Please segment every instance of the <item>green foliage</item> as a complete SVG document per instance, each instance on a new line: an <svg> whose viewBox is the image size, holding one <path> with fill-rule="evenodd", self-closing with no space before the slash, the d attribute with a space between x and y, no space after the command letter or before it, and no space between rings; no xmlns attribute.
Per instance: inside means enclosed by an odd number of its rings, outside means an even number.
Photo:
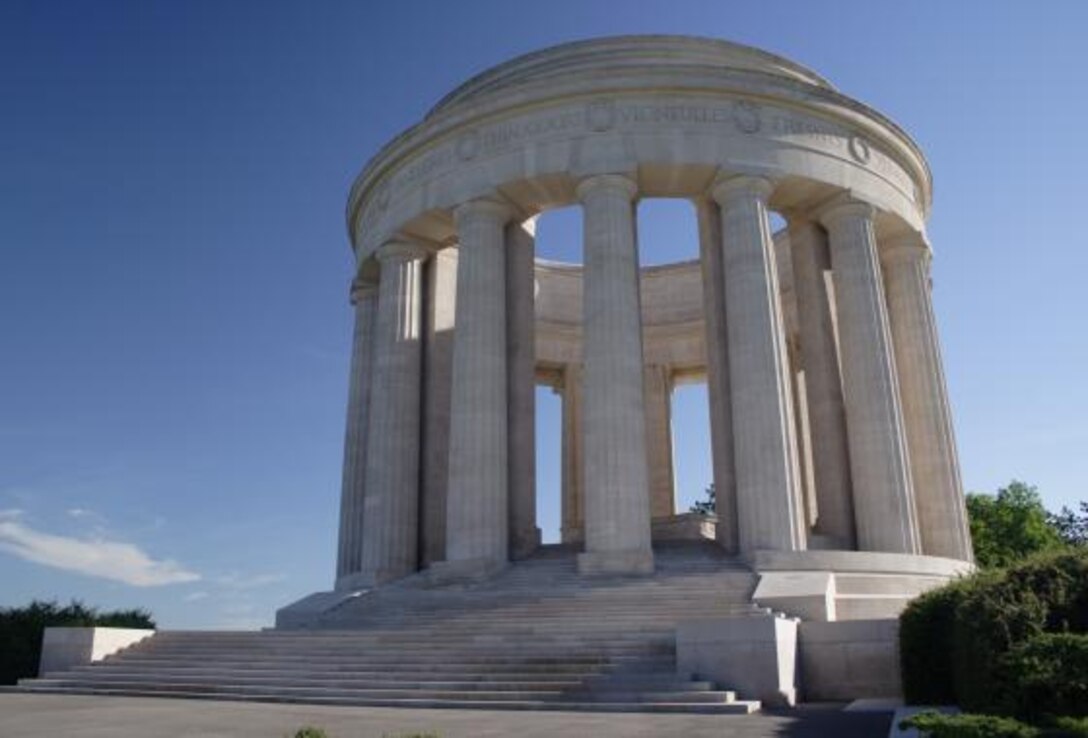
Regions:
<svg viewBox="0 0 1088 738"><path fill-rule="evenodd" d="M716 490L715 486L712 482L705 490L706 499L704 500L695 502L691 507L689 511L695 513L707 516L716 514Z"/></svg>
<svg viewBox="0 0 1088 738"><path fill-rule="evenodd" d="M980 567L987 568L1008 566L1032 554L1061 548L1065 543L1058 529L1054 527L1035 487L1014 480L1007 486L998 490L996 496L969 494L966 501L976 561Z"/></svg>
<svg viewBox="0 0 1088 738"><path fill-rule="evenodd" d="M1056 704L1063 705L1081 693L1076 685L1088 679L1077 641L1043 639L1033 646L1025 646L1034 639L1052 633L1088 633L1088 549L1080 548L1038 555L1014 567L978 572L913 600L902 614L900 636L904 693L910 703L956 703L968 710L1035 718L1038 713L1017 696L1027 683L1034 690L1049 690ZM1044 686L1047 676L1058 677L1066 683ZM1019 672L1030 665L1035 665L1027 675ZM1062 660L1062 666L1054 666L1054 659ZM1081 669L1078 676L1067 669Z"/></svg>
<svg viewBox="0 0 1088 738"><path fill-rule="evenodd" d="M1053 721L1054 730L1047 731L1047 735L1064 738L1088 738L1088 718L1060 717Z"/></svg>
<svg viewBox="0 0 1088 738"><path fill-rule="evenodd" d="M987 715L967 714L949 715L932 712L923 712L899 722L900 729L914 728L931 738L1038 738L1041 734L1040 730L1012 719Z"/></svg>
<svg viewBox="0 0 1088 738"><path fill-rule="evenodd" d="M952 655L954 644L953 635L956 609L974 580L956 580L945 586L925 593L912 601L901 615L899 635L903 693L908 704L952 704L956 702Z"/></svg>
<svg viewBox="0 0 1088 738"><path fill-rule="evenodd" d="M1088 634L1060 633L1043 633L1013 647L1001 660L1000 669L1005 696L1013 712L1035 722L1054 715L1088 718Z"/></svg>
<svg viewBox="0 0 1088 738"><path fill-rule="evenodd" d="M37 672L44 629L51 626L88 627L92 626L153 629L155 625L149 612L137 609L107 612L102 612L76 601L62 607L55 602L33 601L27 606L20 608L0 608L0 684L14 684L21 678L35 676Z"/></svg>
<svg viewBox="0 0 1088 738"><path fill-rule="evenodd" d="M1055 529L1060 537L1069 546L1088 546L1088 502L1083 501L1079 502L1079 511L1074 511L1064 505L1058 514L1048 514L1048 524Z"/></svg>
<svg viewBox="0 0 1088 738"><path fill-rule="evenodd" d="M292 738L329 738L327 733L322 728L311 726L304 726L297 731Z"/></svg>

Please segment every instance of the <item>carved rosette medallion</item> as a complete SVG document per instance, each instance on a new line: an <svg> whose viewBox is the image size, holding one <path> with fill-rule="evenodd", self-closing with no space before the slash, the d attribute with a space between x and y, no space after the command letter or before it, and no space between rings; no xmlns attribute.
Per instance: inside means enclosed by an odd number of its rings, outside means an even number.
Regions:
<svg viewBox="0 0 1088 738"><path fill-rule="evenodd" d="M611 100L598 100L588 104L586 111L586 115L587 127L594 132L604 132L612 129L615 124L616 116L615 103Z"/></svg>
<svg viewBox="0 0 1088 738"><path fill-rule="evenodd" d="M761 129L762 125L761 113L759 105L750 101L740 100L733 103L732 117L734 124L738 131L747 134L752 134L756 133Z"/></svg>

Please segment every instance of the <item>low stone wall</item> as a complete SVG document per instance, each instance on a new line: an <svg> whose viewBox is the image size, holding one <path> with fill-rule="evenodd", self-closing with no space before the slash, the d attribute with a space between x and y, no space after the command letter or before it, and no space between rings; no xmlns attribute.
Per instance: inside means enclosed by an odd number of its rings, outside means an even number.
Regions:
<svg viewBox="0 0 1088 738"><path fill-rule="evenodd" d="M808 621L841 621L897 618L911 599L956 577L973 571L974 567L969 562L937 557L874 552L809 550L798 552L757 551L750 563L762 578L752 599L759 604Z"/></svg>
<svg viewBox="0 0 1088 738"><path fill-rule="evenodd" d="M802 675L802 694L805 701L840 700L901 696L897 619L877 619L830 622L804 621L800 623L799 634L800 670Z"/></svg>
<svg viewBox="0 0 1088 738"><path fill-rule="evenodd" d="M743 699L758 699L769 705L794 705L797 697L797 634L798 620L774 615L701 619L681 622L678 626L676 654L678 675L715 681L721 688L735 690Z"/></svg>
<svg viewBox="0 0 1088 738"><path fill-rule="evenodd" d="M703 619L681 622L677 629L677 669L680 676L714 681L722 688L735 690L744 699L759 699L770 705L793 705L799 698L805 701L844 701L866 698L892 698L901 696L898 644L898 619L888 619L821 622L767 615L763 616Z"/></svg>
<svg viewBox="0 0 1088 738"><path fill-rule="evenodd" d="M68 670L74 666L96 662L155 634L155 630L99 627L51 627L44 630L39 666L39 676L44 676L48 673Z"/></svg>

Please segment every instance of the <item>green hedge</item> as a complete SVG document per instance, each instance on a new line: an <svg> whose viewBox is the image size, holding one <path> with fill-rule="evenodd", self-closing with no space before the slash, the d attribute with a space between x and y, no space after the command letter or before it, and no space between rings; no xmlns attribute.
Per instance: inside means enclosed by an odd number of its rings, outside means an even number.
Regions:
<svg viewBox="0 0 1088 738"><path fill-rule="evenodd" d="M1017 697L1016 666L1007 660L1018 647L1048 633L1088 633L1088 551L1081 549L1044 554L1007 569L979 572L919 597L910 604L901 616L900 640L904 694L910 704L957 704L970 711L1017 715L1026 713L1026 705ZM1056 645L1041 640L1034 651L1026 651L1023 656L1048 654L1048 658L1068 658L1074 661L1060 668L1078 668L1076 646L1059 650Z"/></svg>
<svg viewBox="0 0 1088 738"><path fill-rule="evenodd" d="M74 601L63 607L54 602L33 601L30 605L20 608L0 608L0 684L15 684L21 678L35 676L38 668L43 632L46 627L66 626L73 627L91 627L154 628L155 624L150 613L143 610L133 610L102 612Z"/></svg>
<svg viewBox="0 0 1088 738"><path fill-rule="evenodd" d="M1044 633L1014 646L1002 659L999 672L1002 681L1003 697L1010 713L1019 715L1033 721L1044 722L1054 716L1088 717L1088 634L1062 633Z"/></svg>

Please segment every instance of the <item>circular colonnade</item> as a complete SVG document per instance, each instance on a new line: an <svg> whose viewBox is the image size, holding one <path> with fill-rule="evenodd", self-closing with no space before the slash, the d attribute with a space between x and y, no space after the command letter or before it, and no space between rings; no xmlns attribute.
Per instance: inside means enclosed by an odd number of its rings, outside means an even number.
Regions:
<svg viewBox="0 0 1088 738"><path fill-rule="evenodd" d="M701 376L707 382L719 544L750 559L792 553L829 565L826 553L853 551L970 561L972 556L930 293L930 250L923 230L932 195L929 171L919 148L891 120L840 93L811 70L765 52L717 40L645 35L570 43L518 58L470 79L379 152L360 174L350 194L346 218L359 269L351 292L356 311L336 588L379 584L428 568L437 580L486 575L540 545L535 519L534 395L537 383L551 384L563 395L563 537L583 544L578 567L587 574L651 572L656 520L667 531L673 510L667 396L676 379ZM700 228L698 261L639 269L636 203L650 196L691 199ZM534 259L533 218L542 211L572 205L583 209L583 267L556 265ZM788 228L772 236L769 213L783 215Z"/></svg>

